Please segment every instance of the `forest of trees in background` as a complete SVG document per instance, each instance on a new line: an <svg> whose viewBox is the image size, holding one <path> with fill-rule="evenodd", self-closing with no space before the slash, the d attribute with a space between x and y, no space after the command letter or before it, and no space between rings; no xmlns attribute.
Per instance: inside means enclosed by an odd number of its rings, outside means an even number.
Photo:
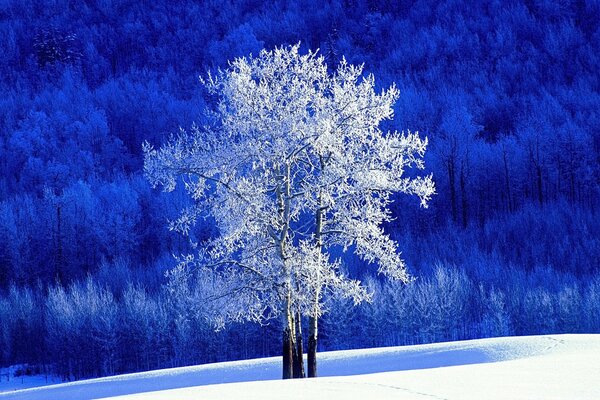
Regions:
<svg viewBox="0 0 600 400"><path fill-rule="evenodd" d="M431 142L425 159L439 191L427 210L419 209L417 200L397 196L393 222L384 227L399 243L410 272L418 279L408 286L398 286L364 274L360 263L347 259L349 273L366 280L376 293L373 303L353 309L341 299L331 299L323 323L321 349L413 343L497 335L587 331L600 333L600 52L600 2L596 0L486 0L467 4L457 0L423 1L352 0L324 1L316 8L313 1L109 1L25 0L0 3L0 126L0 366L21 363L48 365L67 379L168 366L278 354L277 329L245 324L214 333L198 313L191 315L186 302L193 301L194 284L184 277L165 279L164 272L176 264L172 256L190 251L188 239L168 231L167 224L188 201L182 190L166 194L151 189L142 175L142 141L159 144L180 128L202 123L204 105L213 101L199 86L197 76L227 65L227 60L284 44L300 42L303 48L319 49L331 66L343 57L375 74L381 88L395 82L401 91L394 118L385 128L418 131ZM210 236L215 228L206 222L191 233L194 241ZM329 317L343 322L341 332L326 323Z"/></svg>
<svg viewBox="0 0 600 400"><path fill-rule="evenodd" d="M211 306L203 300L203 291L190 276L180 273L155 292L139 284L125 283L121 278L127 274L126 268L121 265L111 267L111 278L98 274L65 287L57 284L47 287L20 288L12 285L0 301L0 355L5 364L24 365L21 369L39 373L54 373L66 380L230 360L280 355L281 328L278 322L263 326L248 323L229 325L226 330L216 331L203 316ZM430 274L409 285L367 277L365 286L375 294L372 302L355 307L350 299L329 298L326 302L329 311L322 320L320 350L329 350L401 345L513 335L563 333L600 332L600 276L587 280L546 268L507 270L498 264L492 265L477 260L467 263L465 269L438 263Z"/></svg>

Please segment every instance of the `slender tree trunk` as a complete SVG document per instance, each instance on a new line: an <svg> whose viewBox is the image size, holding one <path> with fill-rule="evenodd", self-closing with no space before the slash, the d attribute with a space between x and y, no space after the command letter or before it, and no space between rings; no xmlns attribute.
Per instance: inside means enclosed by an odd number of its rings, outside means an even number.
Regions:
<svg viewBox="0 0 600 400"><path fill-rule="evenodd" d="M284 225L279 236L277 239L278 251L285 269L286 283L285 287L286 293L282 325L283 325L282 356L283 361L282 366L282 379L293 379L294 350L294 325L292 309L292 293L291 270L285 263L286 258L285 253L285 242L287 239L287 234L289 229L290 217L290 200L291 196L290 189L290 167L288 163L285 168L285 179L283 183L283 188L278 187L277 192L279 207L279 212L284 222Z"/></svg>
<svg viewBox="0 0 600 400"><path fill-rule="evenodd" d="M465 170L464 161L462 166L461 164L460 179L461 200L462 216L462 224L463 228L466 228L468 223L468 206L466 190L466 179L465 174L466 174Z"/></svg>
<svg viewBox="0 0 600 400"><path fill-rule="evenodd" d="M447 164L449 183L451 206L452 219L455 224L458 218L457 217L457 212L455 180L455 170L454 159L450 159Z"/></svg>
<svg viewBox="0 0 600 400"><path fill-rule="evenodd" d="M536 166L537 187L539 205L540 204L543 204L543 193L542 174L541 168L538 164Z"/></svg>
<svg viewBox="0 0 600 400"><path fill-rule="evenodd" d="M506 190L508 205L508 211L511 212L513 211L513 203L512 199L510 181L509 170L508 166L507 153L506 149L503 148L503 160L504 164L505 186Z"/></svg>
<svg viewBox="0 0 600 400"><path fill-rule="evenodd" d="M571 166L570 175L570 196L572 203L574 203L576 198L575 192L576 194L575 186L575 182L574 167Z"/></svg>
<svg viewBox="0 0 600 400"><path fill-rule="evenodd" d="M317 377L317 361L316 357L317 349L318 327L318 317L314 316L309 317L309 326L308 349L308 355L307 359L308 365L308 378Z"/></svg>
<svg viewBox="0 0 600 400"><path fill-rule="evenodd" d="M294 349L294 355L293 374L294 378L304 378L305 374L303 358L303 344L301 324L301 317L299 312L297 312L295 318L295 337L296 339Z"/></svg>
<svg viewBox="0 0 600 400"><path fill-rule="evenodd" d="M282 355L283 360L282 367L282 379L289 379L293 378L293 344L292 325L291 302L291 300L289 293L286 298L286 310L283 317Z"/></svg>
<svg viewBox="0 0 600 400"><path fill-rule="evenodd" d="M61 205L59 202L56 209L57 227L57 236L56 240L57 252L55 261L55 265L54 278L58 280L59 284L63 282L63 267L64 263L63 254L63 248L62 235L61 222L62 218L61 213Z"/></svg>
<svg viewBox="0 0 600 400"><path fill-rule="evenodd" d="M308 368L308 378L317 377L317 360L316 355L317 351L318 329L318 311L320 299L320 275L317 279L317 286L315 289L314 306L313 314L309 318L308 354L307 356ZM322 205L322 196L319 192L316 215L315 228L315 244L319 252L319 256L321 254L322 242L323 220L325 210Z"/></svg>
<svg viewBox="0 0 600 400"><path fill-rule="evenodd" d="M292 312L292 328L291 332L292 344L292 378L298 378L299 376L298 355L297 340L297 326L296 315Z"/></svg>

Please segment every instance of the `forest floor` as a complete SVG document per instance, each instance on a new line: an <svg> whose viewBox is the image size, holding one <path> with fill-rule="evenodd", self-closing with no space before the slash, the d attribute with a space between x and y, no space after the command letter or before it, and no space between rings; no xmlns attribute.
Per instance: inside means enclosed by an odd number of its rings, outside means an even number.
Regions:
<svg viewBox="0 0 600 400"><path fill-rule="evenodd" d="M600 399L600 335L573 334L496 338L410 346L327 352L319 353L320 378L285 381L279 380L281 359L277 358L238 361L138 373L18 390L14 383L9 387L0 381L0 399L44 400L65 399L77 400L107 398L126 400L143 399L155 400L178 399L293 399L324 398L328 400L343 399L461 399Z"/></svg>

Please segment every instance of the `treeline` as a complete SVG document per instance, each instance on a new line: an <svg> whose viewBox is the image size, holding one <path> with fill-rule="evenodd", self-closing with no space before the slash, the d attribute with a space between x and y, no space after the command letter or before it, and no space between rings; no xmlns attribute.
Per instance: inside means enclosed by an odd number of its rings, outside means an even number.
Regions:
<svg viewBox="0 0 600 400"><path fill-rule="evenodd" d="M323 346L328 349L423 343L497 336L557 333L599 332L600 326L600 308L598 263L600 230L597 212L586 211L562 201L539 207L535 205L524 207L508 217L504 215L491 218L478 229L457 229L452 225L416 235L412 233L398 234L396 238L416 279L409 286L365 276L365 280L374 296L372 303L355 308L346 300L333 299L323 321ZM347 262L352 271L361 271L361 266Z"/></svg>
<svg viewBox="0 0 600 400"><path fill-rule="evenodd" d="M57 285L44 289L40 287L26 288L11 287L0 299L0 363L4 365L27 364L31 370L46 371L65 380L73 380L131 372L253 357L262 357L275 354L271 346L276 341L267 329L248 324L217 333L201 316L202 304L193 304L168 290L152 291L129 282L121 292L116 293L90 276L84 280L65 287Z"/></svg>
<svg viewBox="0 0 600 400"><path fill-rule="evenodd" d="M279 325L263 326L250 323L230 326L217 333L202 315L210 306L193 279L179 275L160 290L154 291L129 282L122 291L115 293L92 277L65 287L57 285L45 289L12 287L0 299L0 362L5 365L27 363L31 369L48 371L68 380L211 362L279 355ZM437 263L430 276L422 277L407 285L369 278L365 284L374 294L372 302L356 307L349 300L332 298L327 300L329 312L322 320L320 350L416 344L497 336L587 332L600 333L600 277L576 277L547 268L537 268L528 272L496 266L485 267L504 279L493 284L480 280L464 269Z"/></svg>
<svg viewBox="0 0 600 400"><path fill-rule="evenodd" d="M400 345L496 336L557 333L600 332L600 277L597 272L599 230L597 213L586 212L562 202L548 205L543 209L532 206L521 210L509 218L490 219L477 235L470 230L452 230L453 236L441 229L423 236L418 243L410 233L397 238L408 255L416 280L407 285L365 275L363 279L373 296L372 302L355 307L349 300L334 298L326 299L326 312L320 328L320 351L360 347ZM213 314L209 293L189 271L178 269L170 272L164 281L157 279L158 271L137 268L120 259L112 263L104 262L95 273L68 285L56 283L45 286L40 282L32 287L11 286L0 294L0 365L26 364L58 374L65 380L236 359L278 355L280 332L278 320L266 326L247 323L229 325L217 332L207 316ZM348 259L346 265L360 275L361 268ZM526 245L529 235L540 239ZM523 243L520 247L510 243Z"/></svg>
<svg viewBox="0 0 600 400"><path fill-rule="evenodd" d="M346 300L332 300L331 311L323 320L323 349L338 349L385 346L407 345L490 337L563 333L600 332L600 279L581 280L544 268L515 274L497 271L507 279L502 287L490 286L473 278L464 270L437 264L433 274L408 285L400 285L389 282L368 281L368 285L374 294L373 302L356 308Z"/></svg>

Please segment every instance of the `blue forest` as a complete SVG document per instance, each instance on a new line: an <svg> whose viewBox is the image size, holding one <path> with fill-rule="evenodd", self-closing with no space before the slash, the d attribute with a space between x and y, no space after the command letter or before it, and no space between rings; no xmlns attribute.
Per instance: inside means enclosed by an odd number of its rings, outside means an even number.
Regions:
<svg viewBox="0 0 600 400"><path fill-rule="evenodd" d="M425 157L426 172L433 174L437 192L425 210L413 196L395 195L391 219L382 227L397 243L413 280L407 284L385 280L352 256L344 259L345 273L364 282L374 299L354 308L351 300L330 296L321 320L319 350L411 344L496 336L600 331L600 2L596 0L520 0L464 2L455 0L211 1L8 0L0 2L0 140L0 367L25 363L35 371L50 371L67 380L168 367L280 354L280 328L275 320L272 324L232 323L217 331L203 316L204 298L200 280L176 268L175 257L194 251L191 242L213 237L218 229L210 218L198 222L186 237L167 227L191 201L182 187L168 193L153 189L144 175L144 141L160 147L183 128L209 123L205 110L216 102L197 79L227 67L230 60L279 46L300 43L301 54L317 48L332 71L343 58L375 75L378 91L395 83L401 94L394 106L394 118L384 122L384 130L415 131L430 141Z"/></svg>

